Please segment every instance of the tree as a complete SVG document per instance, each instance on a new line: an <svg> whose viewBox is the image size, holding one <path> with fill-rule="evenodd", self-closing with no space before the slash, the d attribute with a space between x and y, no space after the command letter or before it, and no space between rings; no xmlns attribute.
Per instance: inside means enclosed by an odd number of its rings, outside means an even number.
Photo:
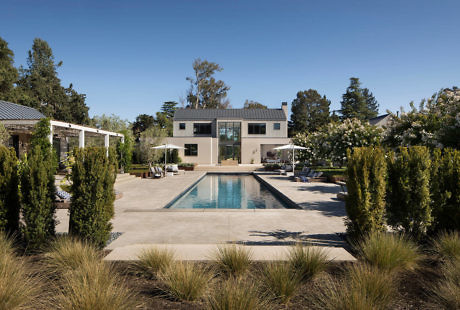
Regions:
<svg viewBox="0 0 460 310"><path fill-rule="evenodd" d="M72 195L70 209L69 230L69 234L79 237L92 243L101 248L105 246L106 243L109 239L112 226L110 222L114 215L114 204L115 196L113 188L116 176L116 169L113 150L109 149L109 156L107 157L105 148L101 147L89 147L85 148L76 149L74 153L75 159L72 169L71 180L72 180L71 191Z"/></svg>
<svg viewBox="0 0 460 310"><path fill-rule="evenodd" d="M247 100L246 98L244 105L244 109L267 109L267 106L264 105L258 102L251 100Z"/></svg>
<svg viewBox="0 0 460 310"><path fill-rule="evenodd" d="M99 129L116 132L119 132L130 129L130 123L126 120L121 119L120 117L114 114L109 115L103 114L99 116L97 115L92 118L90 122L90 125L95 127Z"/></svg>
<svg viewBox="0 0 460 310"><path fill-rule="evenodd" d="M0 145L7 145L8 141L10 137L10 136L7 130L4 126L3 123L0 122Z"/></svg>
<svg viewBox="0 0 460 310"><path fill-rule="evenodd" d="M19 76L18 71L14 66L14 55L13 51L8 48L8 43L0 37L0 100L4 100L11 101L13 96L14 88Z"/></svg>
<svg viewBox="0 0 460 310"><path fill-rule="evenodd" d="M362 120L369 119L378 116L378 104L375 98L371 92L366 88L360 88L361 84L359 78L351 77L350 80L350 86L347 88L346 93L342 95L341 109L342 119L352 118L356 118Z"/></svg>
<svg viewBox="0 0 460 310"><path fill-rule="evenodd" d="M152 149L152 147L160 144L167 135L166 131L157 126L151 126L140 134L139 141L136 146L135 151L135 156L136 162L145 164L148 163L157 162L161 160L163 153L159 150Z"/></svg>
<svg viewBox="0 0 460 310"><path fill-rule="evenodd" d="M166 101L162 106L161 111L156 113L156 117L155 124L161 128L166 130L166 132L168 136L172 136L173 134L173 120L174 114L177 108L178 103L173 101Z"/></svg>
<svg viewBox="0 0 460 310"><path fill-rule="evenodd" d="M18 166L15 151L0 144L0 231L6 231L10 233L13 233L17 231L19 227L19 212L20 208L19 201L19 183L17 169Z"/></svg>
<svg viewBox="0 0 460 310"><path fill-rule="evenodd" d="M321 96L316 90L310 89L305 91L298 91L296 99L293 100L291 110L292 111L291 118L291 128L294 133L299 133L307 131L315 131L328 122L329 118L329 111L330 101L325 96Z"/></svg>
<svg viewBox="0 0 460 310"><path fill-rule="evenodd" d="M348 194L346 198L346 208L348 217L346 221L347 231L352 237L360 237L366 234L378 231L385 231L385 220L384 222L385 206L386 178L387 169L385 158L385 152L382 148L366 147L359 147L347 151L347 184Z"/></svg>
<svg viewBox="0 0 460 310"><path fill-rule="evenodd" d="M411 147L400 147L397 153L391 152L387 155L388 171L387 212L388 223L395 229L401 229L415 238L419 238L426 233L433 220L431 212L430 183L431 162L429 149L423 146L413 146Z"/></svg>
<svg viewBox="0 0 460 310"><path fill-rule="evenodd" d="M220 72L224 69L219 65L213 62L203 61L198 58L193 63L193 68L195 72L195 77L189 77L185 78L190 82L190 87L187 96L188 107L194 109L205 108L209 108L213 109L218 108L227 108L230 102L226 99L227 93L230 88L221 80L216 80L213 76L216 72Z"/></svg>
<svg viewBox="0 0 460 310"><path fill-rule="evenodd" d="M73 88L72 84L67 88L62 87L60 79L58 77L57 70L62 64L62 60L56 64L52 50L46 41L36 38L31 49L28 53L27 64L27 68L20 68L20 77L18 81L18 85L22 93L17 102L37 109L47 116L63 121L83 124L88 121L88 108L85 103L85 95L78 94Z"/></svg>
<svg viewBox="0 0 460 310"><path fill-rule="evenodd" d="M155 123L155 119L153 116L145 114L141 114L136 117L136 119L134 123L133 122L132 130L134 135L136 139L136 141L139 141L140 136L142 132L143 132L154 125Z"/></svg>

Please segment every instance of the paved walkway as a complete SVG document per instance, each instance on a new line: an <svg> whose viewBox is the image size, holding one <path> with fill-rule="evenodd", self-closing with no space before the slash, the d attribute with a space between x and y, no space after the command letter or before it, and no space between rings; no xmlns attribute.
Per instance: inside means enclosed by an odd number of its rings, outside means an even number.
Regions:
<svg viewBox="0 0 460 310"><path fill-rule="evenodd" d="M337 234L345 232L344 219L345 213L344 204L335 198L341 187L334 184L322 183L301 183L291 182L287 177L281 176L260 174L261 178L279 190L291 200L298 204L303 209L241 210L172 210L162 208L170 201L189 187L203 176L204 172L186 172L185 175L169 177L161 179L137 179L116 185L117 189L123 192L123 197L115 202L115 217L113 221L113 232L124 232L121 236L107 247L113 251L105 258L109 260L135 259L142 249L153 246L165 246L172 247L180 258L189 260L208 259L218 244L237 243L250 247L253 251L256 259L281 259L291 244L298 241L302 241L329 248L330 258L340 260L353 260L352 256L343 248L345 244ZM59 209L62 222L58 228L66 231L66 218Z"/></svg>

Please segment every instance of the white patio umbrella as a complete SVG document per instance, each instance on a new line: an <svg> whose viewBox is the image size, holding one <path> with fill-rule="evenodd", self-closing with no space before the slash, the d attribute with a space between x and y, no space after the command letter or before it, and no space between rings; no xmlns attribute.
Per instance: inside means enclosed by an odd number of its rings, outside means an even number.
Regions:
<svg viewBox="0 0 460 310"><path fill-rule="evenodd" d="M278 147L274 148L274 150L292 150L292 164L293 172L295 172L295 150L303 150L307 149L305 147L299 146L292 144L288 144Z"/></svg>
<svg viewBox="0 0 460 310"><path fill-rule="evenodd" d="M166 156L167 150L174 149L184 149L184 147L178 146L171 144L163 144L163 145L152 147L154 149L164 149L165 151L165 171L166 169L166 164L167 164L166 160ZM166 173L165 174L166 176Z"/></svg>

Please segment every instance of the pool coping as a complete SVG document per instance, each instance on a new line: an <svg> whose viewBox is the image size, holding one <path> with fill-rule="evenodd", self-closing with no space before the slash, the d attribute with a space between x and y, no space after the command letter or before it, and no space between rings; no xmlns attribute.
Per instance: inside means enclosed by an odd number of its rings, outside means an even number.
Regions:
<svg viewBox="0 0 460 310"><path fill-rule="evenodd" d="M194 209L171 209L170 207L181 198L193 189L195 185L199 183L202 179L208 175L252 175L259 182L264 186L274 195L279 199L283 200L284 203L289 206L284 210L303 210L300 206L269 183L259 176L259 174L255 172L236 172L206 172L201 176L187 188L176 196L168 203L163 207L154 211L157 212L163 212L167 211L174 212L223 212L252 212L261 211L280 210L284 209L253 209L249 210L245 209L208 209L204 208ZM152 212L155 210L146 210L143 212ZM263 173L264 175L269 174L274 174L272 173ZM138 212L133 210L130 212Z"/></svg>

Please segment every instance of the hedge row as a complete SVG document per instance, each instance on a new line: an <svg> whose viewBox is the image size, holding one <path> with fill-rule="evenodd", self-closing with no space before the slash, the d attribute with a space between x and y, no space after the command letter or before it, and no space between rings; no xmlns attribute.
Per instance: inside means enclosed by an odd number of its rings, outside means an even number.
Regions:
<svg viewBox="0 0 460 310"><path fill-rule="evenodd" d="M395 151L386 151L381 148L366 147L356 148L348 152L347 181L348 195L346 201L346 207L348 215L347 223L347 231L353 238L374 231L382 231L386 229L386 224L390 225L393 229L405 232L416 238L421 238L425 233L443 230L452 230L460 228L460 151L449 149L442 151L438 149L430 153L428 148L421 146L401 147Z"/></svg>

